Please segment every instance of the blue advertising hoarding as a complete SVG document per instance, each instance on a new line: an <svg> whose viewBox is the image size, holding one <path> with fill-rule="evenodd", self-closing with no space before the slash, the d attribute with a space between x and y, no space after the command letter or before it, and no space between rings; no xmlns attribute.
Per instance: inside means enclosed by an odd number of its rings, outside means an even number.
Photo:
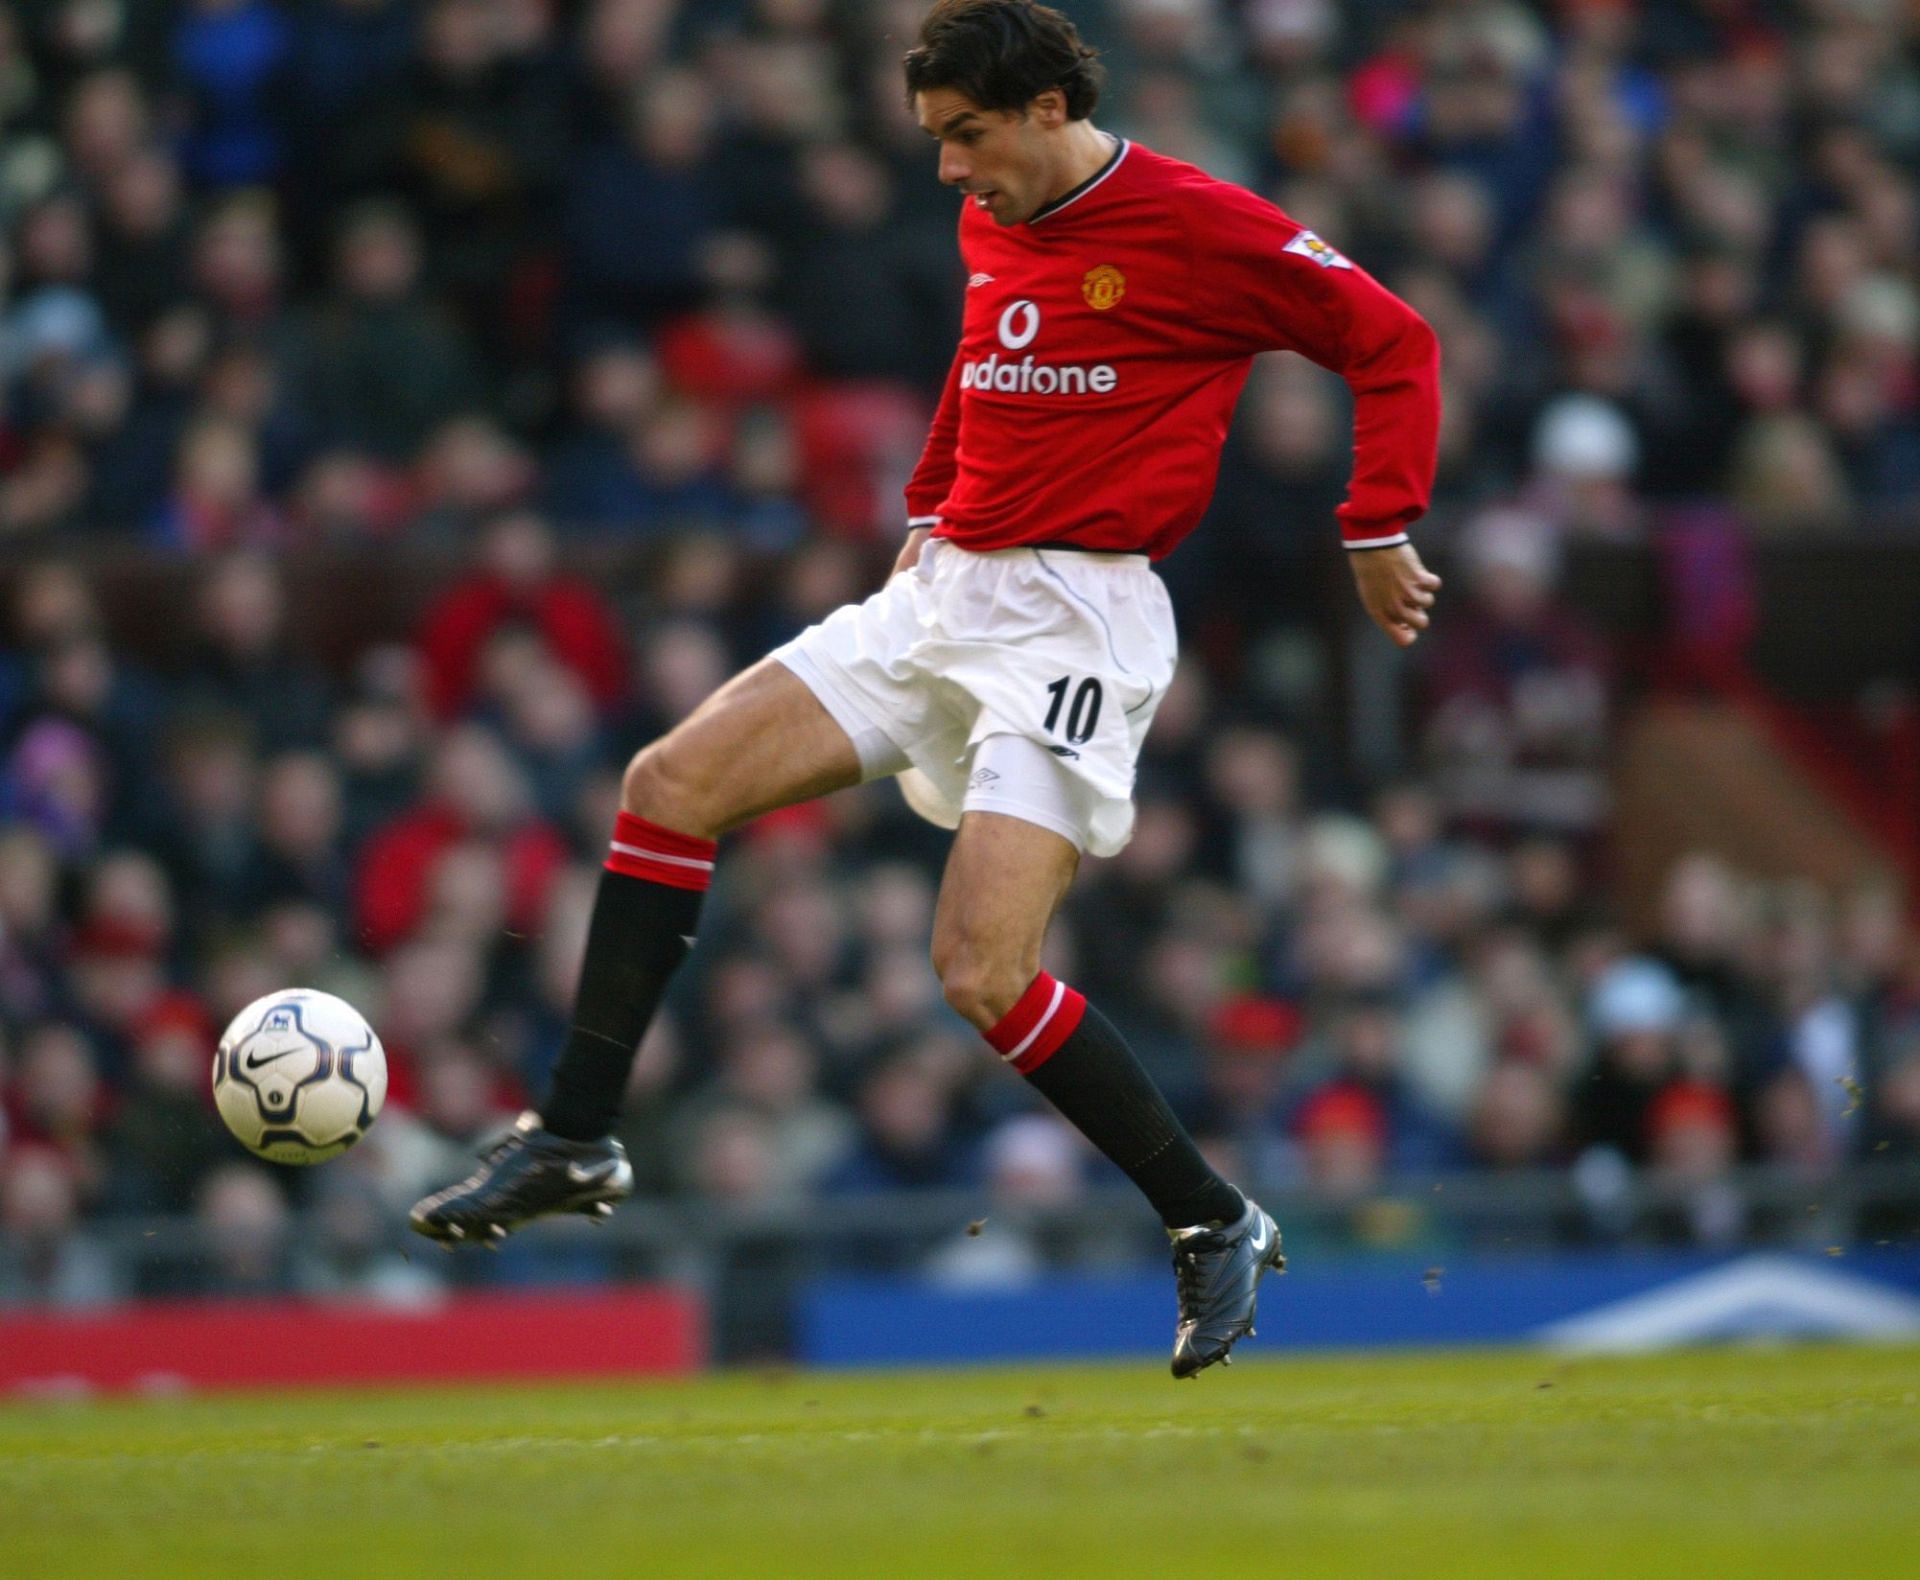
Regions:
<svg viewBox="0 0 1920 1580"><path fill-rule="evenodd" d="M1920 1337L1920 1251L1874 1251L1838 1258L1793 1255L1619 1254L1475 1258L1444 1267L1396 1261L1335 1262L1299 1269L1262 1286L1260 1349L1436 1347L1530 1342L1577 1350L1638 1350L1740 1339L1843 1338L1893 1340ZM1046 1277L1002 1289L955 1289L905 1277L823 1279L801 1301L801 1358L822 1365L916 1364L1149 1354L1168 1348L1174 1320L1172 1279L1164 1270L1136 1274Z"/></svg>

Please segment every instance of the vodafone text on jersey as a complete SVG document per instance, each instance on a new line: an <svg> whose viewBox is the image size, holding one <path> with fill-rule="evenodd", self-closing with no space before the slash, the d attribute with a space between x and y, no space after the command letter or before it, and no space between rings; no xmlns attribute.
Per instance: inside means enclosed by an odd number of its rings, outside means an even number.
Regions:
<svg viewBox="0 0 1920 1580"><path fill-rule="evenodd" d="M1017 362L1004 360L998 352L961 365L960 388L1046 395L1106 394L1117 388L1118 374L1112 364L1052 364L1038 361L1031 353ZM1011 303L999 317L997 338L1008 351L1020 351L1033 342L1040 330L1041 312L1033 301L1024 299Z"/></svg>

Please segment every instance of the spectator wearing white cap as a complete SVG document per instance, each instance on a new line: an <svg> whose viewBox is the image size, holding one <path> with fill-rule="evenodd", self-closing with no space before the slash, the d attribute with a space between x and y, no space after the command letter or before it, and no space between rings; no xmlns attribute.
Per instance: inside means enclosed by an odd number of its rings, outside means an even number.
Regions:
<svg viewBox="0 0 1920 1580"><path fill-rule="evenodd" d="M1576 1128L1585 1147L1609 1149L1635 1163L1647 1160L1647 1119L1656 1099L1675 1074L1674 1038L1687 1008L1687 996L1668 968L1653 959L1634 955L1616 962L1601 974L1590 993L1587 1010L1595 1042L1594 1064L1575 1086Z"/></svg>
<svg viewBox="0 0 1920 1580"><path fill-rule="evenodd" d="M1531 473L1526 493L1528 503L1548 517L1568 537L1629 541L1641 532L1640 510L1632 486L1641 458L1641 443L1631 421L1614 403L1592 394L1564 394L1547 402L1533 426L1530 450Z"/></svg>

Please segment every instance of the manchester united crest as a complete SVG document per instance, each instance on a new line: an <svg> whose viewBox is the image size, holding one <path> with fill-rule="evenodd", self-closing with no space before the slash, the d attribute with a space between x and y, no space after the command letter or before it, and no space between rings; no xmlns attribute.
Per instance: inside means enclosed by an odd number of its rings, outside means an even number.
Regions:
<svg viewBox="0 0 1920 1580"><path fill-rule="evenodd" d="M1104 311L1113 307L1122 299L1126 287L1125 276L1113 265L1102 264L1088 271L1083 279L1082 289L1084 299L1095 310Z"/></svg>

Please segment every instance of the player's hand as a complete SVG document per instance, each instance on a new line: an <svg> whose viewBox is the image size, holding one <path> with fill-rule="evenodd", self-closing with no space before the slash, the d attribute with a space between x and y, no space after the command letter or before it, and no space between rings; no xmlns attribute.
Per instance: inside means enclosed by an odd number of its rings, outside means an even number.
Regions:
<svg viewBox="0 0 1920 1580"><path fill-rule="evenodd" d="M911 568L917 561L924 545L931 534L931 528L912 528L890 573L889 578Z"/></svg>
<svg viewBox="0 0 1920 1580"><path fill-rule="evenodd" d="M1410 543L1386 548L1349 551L1347 555L1363 605L1374 622L1401 647L1410 646L1429 625L1436 592L1443 585L1439 577L1426 569Z"/></svg>

